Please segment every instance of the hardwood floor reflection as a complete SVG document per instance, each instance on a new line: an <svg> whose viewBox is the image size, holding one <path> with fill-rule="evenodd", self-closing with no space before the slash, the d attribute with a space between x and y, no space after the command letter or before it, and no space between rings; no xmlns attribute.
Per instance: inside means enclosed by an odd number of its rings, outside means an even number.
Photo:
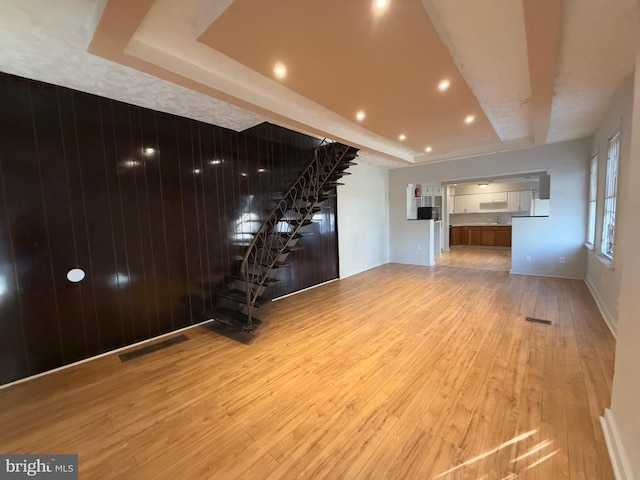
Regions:
<svg viewBox="0 0 640 480"><path fill-rule="evenodd" d="M502 249L475 247L463 247L453 247L448 251L444 251L441 257L436 258L436 265L456 267L473 268L502 271L510 271L511 265L511 249L503 248Z"/></svg>
<svg viewBox="0 0 640 480"><path fill-rule="evenodd" d="M614 479L598 417L610 403L615 343L583 281L515 275L489 270L390 264L270 304L260 315L264 323L251 346L213 333L201 325L185 332L190 340L122 364L114 354L0 391L0 451L4 453L78 453L80 478L105 479L445 479ZM552 326L526 322L526 315L552 321Z"/></svg>

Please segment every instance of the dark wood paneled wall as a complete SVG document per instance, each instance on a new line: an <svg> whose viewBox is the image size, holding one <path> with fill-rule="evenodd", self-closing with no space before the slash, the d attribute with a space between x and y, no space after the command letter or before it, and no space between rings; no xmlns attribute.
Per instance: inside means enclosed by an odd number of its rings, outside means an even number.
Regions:
<svg viewBox="0 0 640 480"><path fill-rule="evenodd" d="M267 123L242 133L7 74L0 74L0 383L5 383L196 323L233 273L250 233L259 227L261 217L270 210L279 194L285 192L311 160L317 140ZM335 198L326 201L311 230L315 233L299 243L306 248L289 256L295 263L278 274L284 280L272 294L279 296L338 277ZM86 278L77 284L67 281L66 274L72 267L85 270Z"/></svg>

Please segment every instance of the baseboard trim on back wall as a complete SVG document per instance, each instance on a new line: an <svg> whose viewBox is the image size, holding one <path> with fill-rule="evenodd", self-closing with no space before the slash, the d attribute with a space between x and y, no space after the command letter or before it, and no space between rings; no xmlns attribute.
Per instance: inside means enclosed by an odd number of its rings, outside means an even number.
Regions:
<svg viewBox="0 0 640 480"><path fill-rule="evenodd" d="M536 272L524 271L510 270L509 272L510 274L519 275L538 276L542 277L557 278L563 279L580 280L584 280L584 276L575 276L561 275L551 274L543 272Z"/></svg>
<svg viewBox="0 0 640 480"><path fill-rule="evenodd" d="M340 280L340 278L335 278L309 287L286 294L276 298L273 298L272 301L277 301L306 291Z"/></svg>
<svg viewBox="0 0 640 480"><path fill-rule="evenodd" d="M134 348L159 339L185 331L195 327L207 324L212 322L215 320L212 319L197 323L192 325L144 340L93 356L78 361L70 364L64 365L60 367L16 380L6 384L0 385L0 390L22 383L26 382L57 372L85 363L110 355L126 350Z"/></svg>
<svg viewBox="0 0 640 480"><path fill-rule="evenodd" d="M633 473L622 443L620 439L612 411L606 408L604 414L600 420L612 465L616 480L634 480Z"/></svg>
<svg viewBox="0 0 640 480"><path fill-rule="evenodd" d="M594 300L607 326L615 339L617 340L617 331L615 327L616 323L612 320L614 318L601 297L594 285L590 282L588 278L585 278L584 281Z"/></svg>

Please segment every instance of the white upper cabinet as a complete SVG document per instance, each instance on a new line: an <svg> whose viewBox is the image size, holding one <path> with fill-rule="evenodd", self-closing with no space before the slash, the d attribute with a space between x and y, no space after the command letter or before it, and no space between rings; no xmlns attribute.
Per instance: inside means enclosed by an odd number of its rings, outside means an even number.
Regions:
<svg viewBox="0 0 640 480"><path fill-rule="evenodd" d="M508 210L509 212L513 212L520 211L520 192L508 192Z"/></svg>
<svg viewBox="0 0 640 480"><path fill-rule="evenodd" d="M480 211L480 205L479 207L480 199L480 195L478 194L470 194L472 195L467 195L466 208L466 213L475 213Z"/></svg>

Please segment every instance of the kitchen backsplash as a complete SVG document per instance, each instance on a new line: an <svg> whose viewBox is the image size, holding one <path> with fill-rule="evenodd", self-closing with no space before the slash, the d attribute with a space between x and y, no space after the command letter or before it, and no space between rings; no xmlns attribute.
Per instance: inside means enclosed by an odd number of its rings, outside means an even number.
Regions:
<svg viewBox="0 0 640 480"><path fill-rule="evenodd" d="M475 224L487 223L511 224L512 216L521 216L511 213L460 213L456 214L450 214L449 219L450 225ZM521 214L525 216L525 213Z"/></svg>

